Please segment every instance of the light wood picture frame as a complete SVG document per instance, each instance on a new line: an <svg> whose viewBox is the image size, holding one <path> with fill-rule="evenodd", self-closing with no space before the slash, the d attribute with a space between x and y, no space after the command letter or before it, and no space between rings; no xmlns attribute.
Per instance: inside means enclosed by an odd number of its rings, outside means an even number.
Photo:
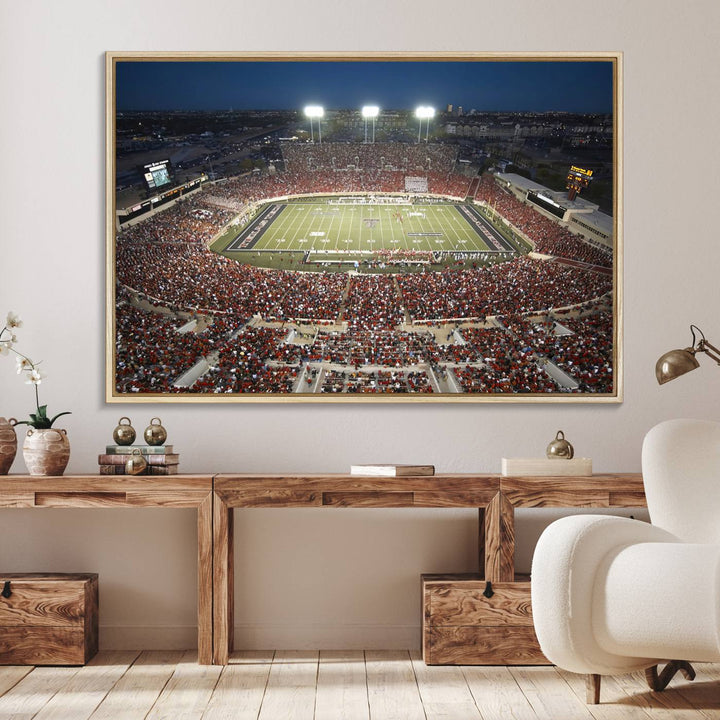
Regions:
<svg viewBox="0 0 720 720"><path fill-rule="evenodd" d="M106 53L107 209L106 401L111 402L622 402L622 53Z"/></svg>

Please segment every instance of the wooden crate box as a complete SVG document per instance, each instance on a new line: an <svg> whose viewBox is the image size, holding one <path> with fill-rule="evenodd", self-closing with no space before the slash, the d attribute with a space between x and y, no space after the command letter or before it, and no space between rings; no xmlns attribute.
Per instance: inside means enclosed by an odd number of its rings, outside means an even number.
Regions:
<svg viewBox="0 0 720 720"><path fill-rule="evenodd" d="M550 664L540 650L533 626L530 598L529 576L516 576L516 582L491 583L492 597L485 597L486 581L476 574L445 574L441 575L422 575L423 611L423 660L430 665L505 665Z"/></svg>
<svg viewBox="0 0 720 720"><path fill-rule="evenodd" d="M84 665L98 652L98 574L53 574L47 573L21 574L0 574L0 665Z"/></svg>

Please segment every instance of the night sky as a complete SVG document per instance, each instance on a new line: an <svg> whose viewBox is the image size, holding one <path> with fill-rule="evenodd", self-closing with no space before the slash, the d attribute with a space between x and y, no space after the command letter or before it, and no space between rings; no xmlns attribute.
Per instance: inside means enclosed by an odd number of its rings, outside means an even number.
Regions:
<svg viewBox="0 0 720 720"><path fill-rule="evenodd" d="M361 61L341 62L259 62L255 61L189 62L124 61L119 59L116 64L116 110L187 110L300 109L309 104L319 104L329 109L352 108L373 104L385 109L411 109L424 104L443 110L448 103L480 111L555 111L612 113L612 61L578 62L499 62L495 61L453 62L404 61L396 62Z"/></svg>

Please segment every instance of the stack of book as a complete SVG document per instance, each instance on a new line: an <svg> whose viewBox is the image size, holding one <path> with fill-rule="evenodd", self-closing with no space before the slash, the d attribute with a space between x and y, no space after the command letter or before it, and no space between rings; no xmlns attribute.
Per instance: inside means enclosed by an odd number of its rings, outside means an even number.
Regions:
<svg viewBox="0 0 720 720"><path fill-rule="evenodd" d="M173 445L107 445L105 454L100 454L98 460L101 475L126 475L125 464L135 450L139 450L147 463L147 467L143 474L150 475L170 475L178 473L179 461L179 454L173 452Z"/></svg>

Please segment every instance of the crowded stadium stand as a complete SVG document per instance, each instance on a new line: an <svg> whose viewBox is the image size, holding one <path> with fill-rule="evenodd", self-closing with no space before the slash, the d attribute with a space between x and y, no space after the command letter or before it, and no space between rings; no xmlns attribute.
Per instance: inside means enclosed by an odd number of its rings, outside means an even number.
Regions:
<svg viewBox="0 0 720 720"><path fill-rule="evenodd" d="M351 169L364 171L387 170L397 170L413 175L418 171L448 173L454 171L457 158L457 148L451 145L433 144L378 143L370 144L326 142L321 144L312 144L282 143L281 147L286 169L292 172Z"/></svg>
<svg viewBox="0 0 720 720"><path fill-rule="evenodd" d="M546 196L546 190L518 176L502 175L471 178L456 171L457 151L453 146L431 144L283 143L285 171L274 174L249 174L214 183L117 233L115 245L116 314L116 390L120 393L521 393L613 393L614 354L612 222L606 243L587 241L567 225L592 222L597 209L577 210L564 201L563 221L527 197L530 193ZM383 248L365 271L303 272L300 259L292 269L267 268L223 257L209 248L229 222L242 226L266 203L277 198L314 195L411 193L465 199L472 187L472 202L496 222L510 226L527 241L533 252L486 265L376 274L372 270L391 257Z"/></svg>

